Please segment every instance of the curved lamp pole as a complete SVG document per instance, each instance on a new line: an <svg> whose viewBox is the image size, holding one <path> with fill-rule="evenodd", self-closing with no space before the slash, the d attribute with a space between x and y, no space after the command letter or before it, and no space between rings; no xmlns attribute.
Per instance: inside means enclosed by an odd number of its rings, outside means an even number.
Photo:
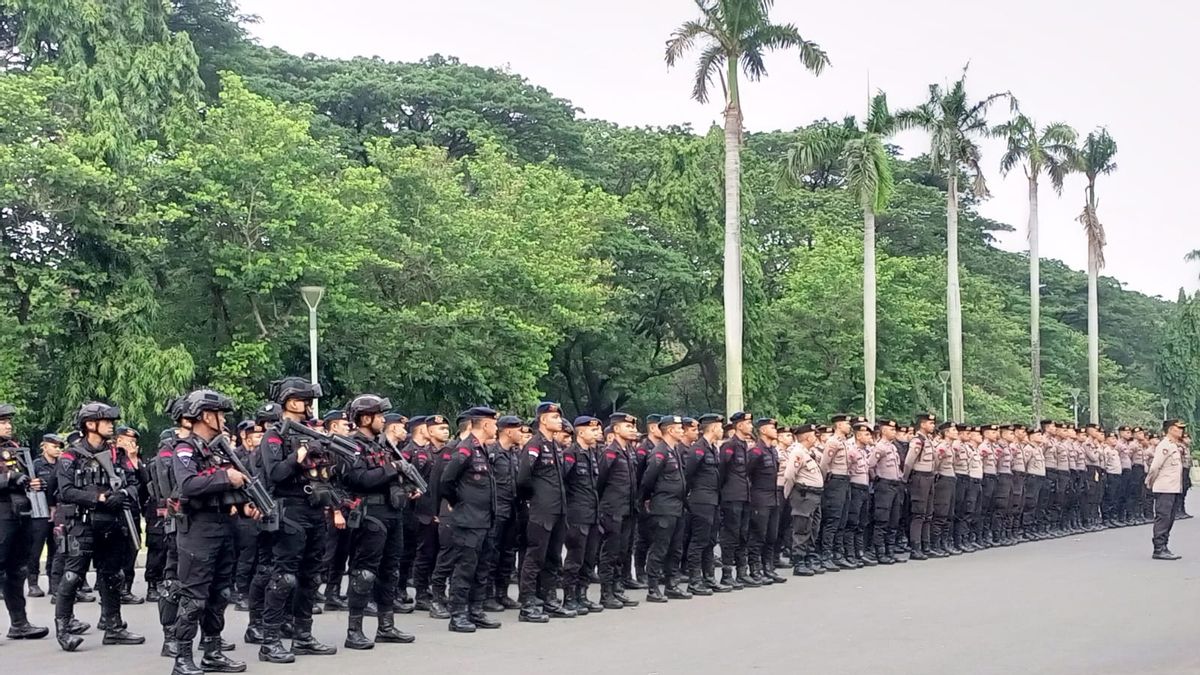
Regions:
<svg viewBox="0 0 1200 675"><path fill-rule="evenodd" d="M1169 403L1169 399L1165 397L1161 399L1160 403L1163 409L1162 421L1165 422L1167 419L1167 411Z"/></svg>
<svg viewBox="0 0 1200 675"><path fill-rule="evenodd" d="M938 373L938 378L942 385L943 391L943 415L942 420L946 422L949 418L948 413L948 396L947 387L951 376L951 372L947 370L943 370Z"/></svg>
<svg viewBox="0 0 1200 675"><path fill-rule="evenodd" d="M323 297L325 288L320 286L305 286L300 288L301 294L309 310L309 338L310 360L310 381L314 384L318 382L317 340L317 309ZM319 417L318 402L314 400L312 405L314 417Z"/></svg>
<svg viewBox="0 0 1200 675"><path fill-rule="evenodd" d="M1076 427L1078 427L1079 419L1079 398L1082 393L1081 389L1077 387L1070 389L1070 392L1073 398L1073 405L1074 423Z"/></svg>

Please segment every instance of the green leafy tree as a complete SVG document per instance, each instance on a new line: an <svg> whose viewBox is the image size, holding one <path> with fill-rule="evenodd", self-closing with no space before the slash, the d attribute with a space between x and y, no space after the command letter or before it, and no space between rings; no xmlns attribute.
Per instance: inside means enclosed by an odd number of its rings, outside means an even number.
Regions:
<svg viewBox="0 0 1200 675"><path fill-rule="evenodd" d="M1040 322L1040 299L1041 293L1039 239L1038 200L1039 181L1043 173L1047 174L1056 193L1061 195L1065 176L1070 170L1070 160L1077 133L1065 123L1053 123L1041 128L1025 114L1019 113L1010 121L998 126L994 132L1006 140L1006 151L1001 160L1001 172L1007 174L1018 165L1022 166L1028 185L1028 225L1029 257L1030 336L1032 399L1032 420L1042 420Z"/></svg>
<svg viewBox="0 0 1200 675"><path fill-rule="evenodd" d="M958 182L961 171L966 170L972 178L971 190L977 198L986 198L988 193L981 165L981 151L975 139L987 136L990 131L986 117L988 110L997 101L1012 96L1007 93L991 94L978 101L970 100L966 90L966 67L958 79L946 89L937 84L930 85L928 100L915 108L898 112L897 121L901 128L919 128L930 134L930 166L946 176L947 325L952 414L955 420L965 420L963 395L962 318L959 260L959 205Z"/></svg>
<svg viewBox="0 0 1200 675"><path fill-rule="evenodd" d="M766 75L765 52L796 48L805 67L818 75L828 64L828 55L816 44L804 39L793 24L773 24L768 15L774 0L695 0L702 18L686 22L676 29L667 43L665 58L668 67L672 67L694 48L701 50L691 96L700 103L707 103L713 78L720 80L724 95L725 191L724 291L726 371L726 408L730 413L743 407L742 341L743 333L743 287L740 202L741 194L741 152L743 120L739 84L739 69L753 82Z"/></svg>

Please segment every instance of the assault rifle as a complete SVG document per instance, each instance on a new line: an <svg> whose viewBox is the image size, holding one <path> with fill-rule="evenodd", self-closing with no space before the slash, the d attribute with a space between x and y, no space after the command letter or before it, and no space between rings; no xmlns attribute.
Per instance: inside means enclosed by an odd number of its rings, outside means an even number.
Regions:
<svg viewBox="0 0 1200 675"><path fill-rule="evenodd" d="M325 435L296 422L290 419L284 419L280 430L283 435L292 432L316 441L320 441L341 459L350 464L360 461L357 444L347 438L331 434ZM400 472L402 482L410 485L424 494L428 491L427 483L416 468L402 457L394 454L394 460Z"/></svg>
<svg viewBox="0 0 1200 675"><path fill-rule="evenodd" d="M41 490L34 490L31 488L26 490L26 494L31 503L31 517L37 519L48 519L50 515L48 503L44 488ZM35 478L34 466L31 454L30 449L25 447L16 448L16 450L25 466L26 472L31 480Z"/></svg>
<svg viewBox="0 0 1200 675"><path fill-rule="evenodd" d="M129 535L130 543L134 556L141 549L141 534L131 509L136 502L136 495L125 499L122 508L122 512ZM116 473L109 451L106 447L92 456L104 470L108 476L111 490L115 492L126 488L127 483L122 475Z"/></svg>
<svg viewBox="0 0 1200 675"><path fill-rule="evenodd" d="M210 451L214 451L229 462L235 469L246 477L246 481L240 489L249 501L262 515L265 522L273 521L279 511L276 503L259 477L250 472L236 452L229 444L224 434L218 434L208 446Z"/></svg>

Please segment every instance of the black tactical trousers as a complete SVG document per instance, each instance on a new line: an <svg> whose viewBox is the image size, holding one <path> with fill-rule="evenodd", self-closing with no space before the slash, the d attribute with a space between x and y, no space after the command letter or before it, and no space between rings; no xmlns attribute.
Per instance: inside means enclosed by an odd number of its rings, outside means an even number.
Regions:
<svg viewBox="0 0 1200 675"><path fill-rule="evenodd" d="M203 637L219 637L224 628L224 612L232 596L236 557L236 525L233 518L226 514L215 510L191 514L180 523L176 536L179 587L178 614L173 630L175 639L188 644L194 639L199 627Z"/></svg>
<svg viewBox="0 0 1200 675"><path fill-rule="evenodd" d="M110 626L122 625L121 616L120 593L123 586L123 568L130 553L130 540L124 524L108 515L100 516L93 514L91 522L68 521L64 528L65 550L64 573L56 594L55 619L67 620L73 618L77 590L83 583L89 564L94 564L97 571L96 588L100 595L102 616Z"/></svg>
<svg viewBox="0 0 1200 675"><path fill-rule="evenodd" d="M348 528L341 530L332 530L326 540L326 549L322 563L323 581L335 591L340 593L342 578L346 575L351 546L352 531Z"/></svg>
<svg viewBox="0 0 1200 675"><path fill-rule="evenodd" d="M721 521L719 538L721 551L722 566L726 568L747 566L748 562L746 544L751 512L748 502L734 501L721 503Z"/></svg>
<svg viewBox="0 0 1200 675"><path fill-rule="evenodd" d="M1142 506L1145 501L1145 469L1143 464L1134 464L1129 472L1129 486L1126 494L1125 513L1129 518L1139 518L1143 516L1143 510Z"/></svg>
<svg viewBox="0 0 1200 675"><path fill-rule="evenodd" d="M450 525L444 521L439 524L438 531L438 552L437 557L430 580L430 591L434 601L443 600L447 597L449 580L455 566L455 560L452 556L451 549L454 545L450 540Z"/></svg>
<svg viewBox="0 0 1200 675"><path fill-rule="evenodd" d="M1009 473L998 473L991 511L991 528L994 540L1003 537L1006 524L1006 520L1009 510L1009 502L1011 498L1013 475Z"/></svg>
<svg viewBox="0 0 1200 675"><path fill-rule="evenodd" d="M238 594L248 594L257 561L258 523L251 519L243 518L236 521L236 550L237 556L234 587ZM149 568L146 575L149 576Z"/></svg>
<svg viewBox="0 0 1200 675"><path fill-rule="evenodd" d="M30 583L37 583L40 572L42 551L46 550L46 574L50 577L53 558L56 550L56 541L53 535L53 524L50 519L31 519L31 543L30 554L27 566L27 577Z"/></svg>
<svg viewBox="0 0 1200 675"><path fill-rule="evenodd" d="M669 570L674 569L672 551L679 549L682 545L683 529L680 524L681 520L679 516L657 515L650 515L648 521L650 540L646 566L648 583L652 586L669 581L667 574Z"/></svg>
<svg viewBox="0 0 1200 675"><path fill-rule="evenodd" d="M823 493L821 533L822 553L826 557L843 555L843 551L836 547L845 526L850 494L850 486L848 476L832 474L827 478Z"/></svg>
<svg viewBox="0 0 1200 675"><path fill-rule="evenodd" d="M598 572L602 584L614 584L622 580L626 563L628 559L628 542L633 538L634 518L628 515L618 518L602 513L600 517L600 527L601 533Z"/></svg>
<svg viewBox="0 0 1200 675"><path fill-rule="evenodd" d="M823 490L819 488L811 488L796 484L789 495L792 517L792 556L794 564L815 553L813 546L816 539L816 533L819 528L820 518L817 514L821 504Z"/></svg>
<svg viewBox="0 0 1200 675"><path fill-rule="evenodd" d="M380 617L392 614L396 595L399 587L399 562L402 549L403 527L402 512L386 504L367 504L359 508L364 508L364 517L360 526L351 531L349 564L350 578L348 597L348 608L351 616L362 616L369 602L375 599Z"/></svg>
<svg viewBox="0 0 1200 675"><path fill-rule="evenodd" d="M747 562L751 572L773 570L773 562L772 554L778 532L778 523L779 513L777 507L770 505L757 505L751 507L750 524L747 539Z"/></svg>
<svg viewBox="0 0 1200 675"><path fill-rule="evenodd" d="M324 507L308 505L307 500L287 498L279 500L282 510L280 529L273 536L273 572L265 597L264 623L269 630L277 631L284 621L289 607L293 609L297 631L311 631L313 599L321 581L321 561L326 549L326 539L328 530L327 517Z"/></svg>
<svg viewBox="0 0 1200 675"><path fill-rule="evenodd" d="M1170 533L1174 523L1176 514L1176 502L1178 495L1174 493L1153 493L1155 510L1152 541L1155 551L1160 551L1168 546Z"/></svg>
<svg viewBox="0 0 1200 675"><path fill-rule="evenodd" d="M717 524L718 508L716 504L700 504L694 503L689 505L687 515L690 525L690 536L687 553L687 571L691 581L698 581L704 577L713 575L715 571L714 550L718 536Z"/></svg>
<svg viewBox="0 0 1200 675"><path fill-rule="evenodd" d="M451 570L449 579L448 608L451 612L457 614L466 613L469 606L482 603L486 598L486 573L480 575L479 558L488 534L488 528L471 528L448 526L445 531L449 544L446 552Z"/></svg>
<svg viewBox="0 0 1200 675"><path fill-rule="evenodd" d="M155 586L163 581L167 557L167 536L161 529L157 532L146 532L146 555L144 576L149 587Z"/></svg>
<svg viewBox="0 0 1200 675"><path fill-rule="evenodd" d="M784 552L790 553L792 541L792 521L791 506L787 499L783 497L782 486L777 492L778 510L778 529L773 549L771 553L771 560L776 561L781 559Z"/></svg>
<svg viewBox="0 0 1200 675"><path fill-rule="evenodd" d="M847 557L855 557L858 549L865 544L866 527L869 517L869 486L863 484L851 483L846 512L845 524L839 537L840 549L843 555Z"/></svg>
<svg viewBox="0 0 1200 675"><path fill-rule="evenodd" d="M511 515L496 517L488 533L479 564L483 567L482 573L487 580L487 591L491 597L497 597L506 592L516 559L517 535L516 519Z"/></svg>
<svg viewBox="0 0 1200 675"><path fill-rule="evenodd" d="M29 553L33 536L31 518L14 514L11 502L0 502L0 571L4 576L4 600L13 624L26 621L26 605L24 591L24 584L28 573Z"/></svg>
<svg viewBox="0 0 1200 675"><path fill-rule="evenodd" d="M1082 511L1082 519L1084 524L1091 524L1097 521L1103 513L1103 518L1110 518L1112 514L1107 507L1108 490L1117 488L1119 484L1119 475L1113 478L1098 466L1088 466L1084 474L1086 482L1085 489L1085 505ZM1111 482L1112 486L1107 485Z"/></svg>
<svg viewBox="0 0 1200 675"><path fill-rule="evenodd" d="M909 480L910 523L909 542L913 551L928 549L930 543L931 521L933 510L932 497L934 479L931 472L913 471Z"/></svg>
<svg viewBox="0 0 1200 675"><path fill-rule="evenodd" d="M398 566L398 595L406 595L408 586L413 570L420 534L420 525L410 505L402 509L402 546Z"/></svg>
<svg viewBox="0 0 1200 675"><path fill-rule="evenodd" d="M901 508L901 484L899 480L876 479L872 510L873 524L872 547L877 555L885 552L888 546L895 546Z"/></svg>
<svg viewBox="0 0 1200 675"><path fill-rule="evenodd" d="M412 568L413 584L417 600L426 600L431 599L430 582L436 563L439 550L438 531L438 523L434 522L425 523L420 521L417 526L415 556Z"/></svg>
<svg viewBox="0 0 1200 675"><path fill-rule="evenodd" d="M526 531L527 544L520 572L520 602L543 604L556 593L560 583L561 565L561 553L565 538L565 517L561 515L547 515L531 513Z"/></svg>
<svg viewBox="0 0 1200 675"><path fill-rule="evenodd" d="M564 539L566 550L562 573L563 585L565 589L570 590L579 587L587 588L591 571L596 565L600 541L600 527L596 524L574 524L568 523L565 527Z"/></svg>
<svg viewBox="0 0 1200 675"><path fill-rule="evenodd" d="M180 585L178 579L178 561L177 532L173 531L169 533L164 532L165 554L165 560L163 568L163 580L161 584L161 594L158 603L158 611L160 624L163 630L165 640L173 639L173 631L178 615L178 601L180 597ZM172 522L177 528L178 520L173 518Z"/></svg>
<svg viewBox="0 0 1200 675"><path fill-rule="evenodd" d="M1023 472L1018 472L1014 471L1013 478L1012 490L1009 502L1008 525L1010 529L1016 529L1021 527L1024 502L1024 495L1026 479L1026 474Z"/></svg>
<svg viewBox="0 0 1200 675"><path fill-rule="evenodd" d="M248 599L250 618L250 623L256 625L262 622L265 605L266 590L274 570L272 557L273 553L274 532L262 530L261 526L257 535L256 560L248 592Z"/></svg>
<svg viewBox="0 0 1200 675"><path fill-rule="evenodd" d="M950 535L950 526L954 517L954 499L957 480L955 476L937 474L934 478L933 499L933 520L931 530L931 545L935 548L940 548L947 543L944 539Z"/></svg>
<svg viewBox="0 0 1200 675"><path fill-rule="evenodd" d="M1040 522L1039 509L1042 499L1041 497L1046 477L1032 474L1027 474L1025 480L1025 487L1022 520L1023 527L1028 531L1034 531Z"/></svg>

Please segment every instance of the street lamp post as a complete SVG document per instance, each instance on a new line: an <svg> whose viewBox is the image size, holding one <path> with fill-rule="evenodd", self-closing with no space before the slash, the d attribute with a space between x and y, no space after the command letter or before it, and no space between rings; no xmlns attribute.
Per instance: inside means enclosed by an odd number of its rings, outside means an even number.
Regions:
<svg viewBox="0 0 1200 675"><path fill-rule="evenodd" d="M938 377L942 385L943 391L943 421L949 420L948 411L948 392L947 388L951 373L947 370L943 370L938 373Z"/></svg>
<svg viewBox="0 0 1200 675"><path fill-rule="evenodd" d="M310 360L310 381L315 384L318 382L317 342L317 309L323 297L325 288L320 286L305 286L300 289L305 303L309 310L309 338ZM313 417L319 417L318 402L313 400Z"/></svg>
<svg viewBox="0 0 1200 675"><path fill-rule="evenodd" d="M1162 406L1163 410L1162 420L1164 423L1167 419L1167 411L1169 403L1169 399L1164 397L1160 402Z"/></svg>
<svg viewBox="0 0 1200 675"><path fill-rule="evenodd" d="M1079 398L1082 392L1080 388L1076 387L1071 389L1070 392L1073 398L1073 405L1074 423L1077 427L1079 423Z"/></svg>

